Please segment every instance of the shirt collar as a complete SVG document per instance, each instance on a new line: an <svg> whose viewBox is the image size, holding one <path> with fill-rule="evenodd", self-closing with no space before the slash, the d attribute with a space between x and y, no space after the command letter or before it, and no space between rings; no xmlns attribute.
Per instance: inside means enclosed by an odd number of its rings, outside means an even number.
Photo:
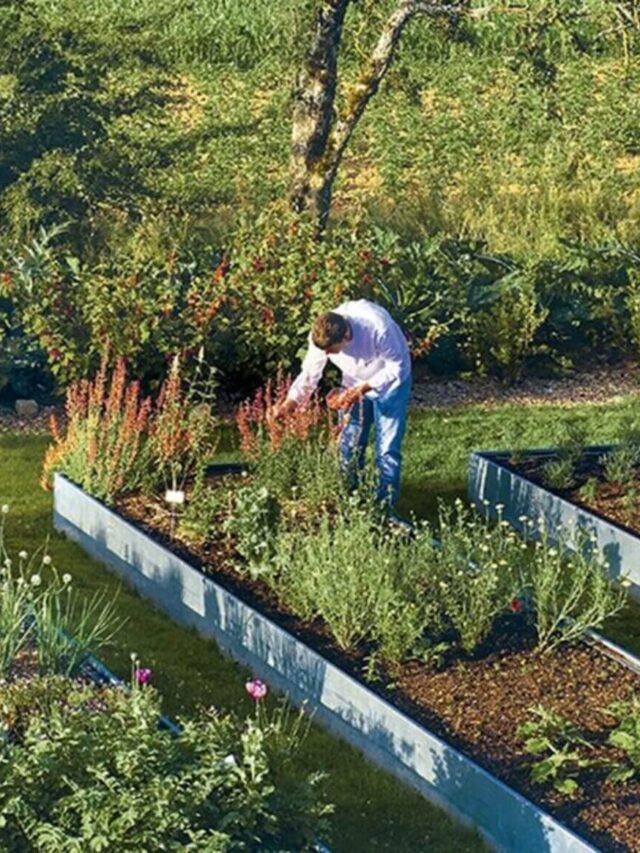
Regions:
<svg viewBox="0 0 640 853"><path fill-rule="evenodd" d="M350 317L347 318L351 331L352 336L351 338L341 352L348 355L352 355L357 348L359 337L359 329L356 321Z"/></svg>

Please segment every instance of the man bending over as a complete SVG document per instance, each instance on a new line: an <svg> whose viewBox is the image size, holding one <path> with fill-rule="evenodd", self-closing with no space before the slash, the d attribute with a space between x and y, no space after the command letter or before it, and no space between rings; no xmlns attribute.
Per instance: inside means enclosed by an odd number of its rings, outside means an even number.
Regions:
<svg viewBox="0 0 640 853"><path fill-rule="evenodd" d="M343 466L350 472L363 468L371 425L375 425L375 456L378 473L378 500L392 507L397 500L401 470L401 449L406 427L408 405L411 387L411 361L406 339L400 328L383 307L364 299L344 303L332 311L319 315L316 319L309 337L309 347L299 375L291 386L287 399L276 414L287 414L306 401L317 387L328 359L342 371L342 389L328 397L328 404L344 413L340 438L340 453Z"/></svg>

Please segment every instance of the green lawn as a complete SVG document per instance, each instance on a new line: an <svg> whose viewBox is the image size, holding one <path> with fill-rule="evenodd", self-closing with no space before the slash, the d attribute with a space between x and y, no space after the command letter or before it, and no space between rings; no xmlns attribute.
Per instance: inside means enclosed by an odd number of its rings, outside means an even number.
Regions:
<svg viewBox="0 0 640 853"><path fill-rule="evenodd" d="M247 673L220 655L214 644L178 626L119 583L98 564L88 559L82 550L52 532L52 497L38 487L40 462L48 440L42 436L0 436L0 502L11 504L9 542L13 547L31 549L50 536L50 551L59 567L73 574L77 586L87 592L104 587L118 594L119 608L128 621L115 647L103 656L118 673L127 674L131 650L137 652L144 664L155 671L155 684L164 696L167 711L174 716L210 703L243 715L251 710L243 688ZM447 500L465 495L467 456L472 449L548 446L557 442L569 420L583 422L593 443L617 440L623 423L633 417L637 403L632 399L605 406L587 405L574 408L505 406L485 410L478 406L449 411L413 411L408 434L401 510L431 517L439 496ZM330 797L336 804L334 849L338 851L477 851L484 848L477 836L457 826L417 795L365 762L356 752L314 727L302 757L306 765L326 769L331 776ZM640 623L637 606L630 606L622 619L607 629L610 636L640 654Z"/></svg>

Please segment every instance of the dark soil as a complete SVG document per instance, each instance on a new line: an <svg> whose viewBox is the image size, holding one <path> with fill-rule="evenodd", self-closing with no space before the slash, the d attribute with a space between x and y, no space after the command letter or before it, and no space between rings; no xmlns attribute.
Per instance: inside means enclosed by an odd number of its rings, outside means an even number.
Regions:
<svg viewBox="0 0 640 853"><path fill-rule="evenodd" d="M577 467L573 485L569 488L552 488L546 482L543 468L544 462L550 459L530 458L503 463L507 467L549 491L588 510L596 515L640 536L640 471L633 471L633 481L628 485L617 484L606 481L601 457L602 453L590 452L585 455ZM594 494L586 495L582 488L591 477L597 481Z"/></svg>
<svg viewBox="0 0 640 853"><path fill-rule="evenodd" d="M594 753L611 756L615 751L603 744L614 720L602 711L611 702L640 694L640 677L596 646L581 644L538 655L532 648L530 636L520 615L506 617L487 647L473 658L456 658L440 669L418 661L378 670L378 679L367 685L422 722L500 778L555 815L604 851L640 851L640 782L607 783L604 771L584 770L578 793L573 799L560 795L548 786L531 784L529 780L530 758L516 734L517 727L532 717L531 708L541 704L567 717L594 735ZM267 585L242 576L231 544L222 533L215 533L209 541L197 543L180 537L170 539L171 519L162 500L135 496L120 501L118 511L237 596L266 615L362 681L370 648L360 648L348 654L336 647L322 622L305 623L290 612Z"/></svg>

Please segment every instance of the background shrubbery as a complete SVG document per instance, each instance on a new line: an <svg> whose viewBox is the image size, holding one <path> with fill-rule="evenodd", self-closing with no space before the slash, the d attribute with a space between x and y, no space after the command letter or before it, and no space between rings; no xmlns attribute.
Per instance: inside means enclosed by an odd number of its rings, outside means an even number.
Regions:
<svg viewBox="0 0 640 853"><path fill-rule="evenodd" d="M96 367L105 334L110 336L114 356L125 354L140 377L151 383L163 376L166 355L200 348L224 370L226 382L249 382L296 358L312 313L349 295L370 295L388 304L405 324L415 352L439 373L476 370L514 380L525 368L559 369L600 350L614 357L636 352L640 338L639 255L640 154L638 20L632 4L569 0L529 3L525 12L450 26L417 19L407 31L392 69L360 125L337 180L331 231L322 245L286 214L292 83L308 39L313 3L211 2L54 0L5 3L0 9L0 382L11 394L25 394L25 382L44 395L52 383L44 364L63 382ZM369 49L392 0L352 4L347 21L342 62L345 102L364 50Z"/></svg>

